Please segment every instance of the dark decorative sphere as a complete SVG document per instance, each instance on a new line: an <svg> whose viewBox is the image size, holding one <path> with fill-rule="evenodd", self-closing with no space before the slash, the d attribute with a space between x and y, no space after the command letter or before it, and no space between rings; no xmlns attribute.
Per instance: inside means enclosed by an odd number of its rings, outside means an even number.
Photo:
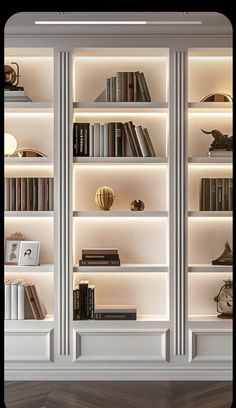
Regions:
<svg viewBox="0 0 236 408"><path fill-rule="evenodd" d="M133 201L132 201L130 205L130 209L133 211L143 211L145 206L143 202L140 200L135 200Z"/></svg>

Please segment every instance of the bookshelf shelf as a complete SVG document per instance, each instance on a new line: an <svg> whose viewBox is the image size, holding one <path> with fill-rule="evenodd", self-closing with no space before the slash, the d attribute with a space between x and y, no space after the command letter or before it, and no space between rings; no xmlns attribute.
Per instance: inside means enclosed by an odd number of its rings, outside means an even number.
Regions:
<svg viewBox="0 0 236 408"><path fill-rule="evenodd" d="M90 164L88 165L95 164L112 164L110 165L117 164L126 164L133 165L131 164L139 165L137 164L144 165L149 165L147 164L156 165L164 165L168 164L168 159L165 157L74 157L73 160L74 165L79 164L79 165L84 164Z"/></svg>
<svg viewBox="0 0 236 408"><path fill-rule="evenodd" d="M34 217L38 218L41 217L53 217L54 213L53 211L5 211L4 213L5 217L17 217L21 218Z"/></svg>
<svg viewBox="0 0 236 408"><path fill-rule="evenodd" d="M190 166L193 165L208 165L210 166L215 164L226 165L232 164L232 157L189 157L188 162Z"/></svg>
<svg viewBox="0 0 236 408"><path fill-rule="evenodd" d="M218 315L189 315L188 318L189 322L221 322L226 325L229 326L233 325L232 324L232 319L221 319L216 316Z"/></svg>
<svg viewBox="0 0 236 408"><path fill-rule="evenodd" d="M53 113L53 103L49 102L6 102L5 101L4 106L6 113L11 112L15 112L15 113L19 112L30 113Z"/></svg>
<svg viewBox="0 0 236 408"><path fill-rule="evenodd" d="M90 113L95 112L102 112L100 113L107 112L127 112L127 110L134 112L138 112L142 111L149 112L159 112L168 113L168 102L90 102L86 103L80 102L74 102L73 104L74 112L78 112L85 111Z"/></svg>
<svg viewBox="0 0 236 408"><path fill-rule="evenodd" d="M19 328L23 330L24 329L32 328L33 329L35 327L39 328L41 326L43 327L49 325L47 326L51 326L54 321L54 316L51 314L47 314L44 319L26 319L22 320L15 319L9 320L5 320L5 328L8 329L15 329L13 328L19 329Z"/></svg>
<svg viewBox="0 0 236 408"><path fill-rule="evenodd" d="M98 218L102 217L107 218L113 218L113 217L117 218L121 217L138 218L159 217L167 217L169 212L165 211L113 211L109 210L111 211L73 211L73 217L94 217Z"/></svg>
<svg viewBox="0 0 236 408"><path fill-rule="evenodd" d="M151 272L158 273L167 273L169 269L168 266L164 265L144 264L121 264L121 266L82 266L76 265L72 268L74 273L86 272L90 273L95 272L110 272L127 273L132 272L147 273Z"/></svg>
<svg viewBox="0 0 236 408"><path fill-rule="evenodd" d="M194 218L201 218L208 217L212 218L216 217L219 218L232 217L232 211L189 211L188 214L189 217Z"/></svg>
<svg viewBox="0 0 236 408"><path fill-rule="evenodd" d="M30 166L34 165L39 166L53 166L53 162L52 158L44 157L8 157L4 159L4 161L5 165L9 166L13 165L25 166Z"/></svg>
<svg viewBox="0 0 236 408"><path fill-rule="evenodd" d="M188 105L189 113L215 113L221 112L224 113L228 113L232 112L232 102L189 102Z"/></svg>
<svg viewBox="0 0 236 408"><path fill-rule="evenodd" d="M233 267L230 265L226 265L224 266L220 265L202 264L198 264L194 265L189 265L188 268L188 272L191 273L218 273L231 272L233 271Z"/></svg>
<svg viewBox="0 0 236 408"><path fill-rule="evenodd" d="M5 274L6 273L31 273L35 272L40 273L46 273L53 272L54 270L54 265L52 264L40 264L42 265L34 266L27 266L9 265L4 265Z"/></svg>

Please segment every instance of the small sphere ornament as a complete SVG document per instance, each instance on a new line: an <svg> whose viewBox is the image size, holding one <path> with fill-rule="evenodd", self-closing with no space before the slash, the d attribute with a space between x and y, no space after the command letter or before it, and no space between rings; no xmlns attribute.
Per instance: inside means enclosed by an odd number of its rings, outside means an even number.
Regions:
<svg viewBox="0 0 236 408"><path fill-rule="evenodd" d="M98 207L106 211L110 210L110 208L112 205L114 201L114 198L115 196L113 191L112 188L111 188L107 186L102 186L97 189L95 196L95 202Z"/></svg>
<svg viewBox="0 0 236 408"><path fill-rule="evenodd" d="M131 211L143 211L145 206L143 202L140 200L136 200L135 198L135 200L131 202L130 207Z"/></svg>

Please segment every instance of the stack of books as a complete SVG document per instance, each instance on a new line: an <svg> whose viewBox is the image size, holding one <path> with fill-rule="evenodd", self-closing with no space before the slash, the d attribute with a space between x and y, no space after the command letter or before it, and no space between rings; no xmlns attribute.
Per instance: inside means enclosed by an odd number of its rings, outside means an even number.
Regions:
<svg viewBox="0 0 236 408"><path fill-rule="evenodd" d="M232 178L201 178L200 185L200 211L233 211L233 182Z"/></svg>
<svg viewBox="0 0 236 408"><path fill-rule="evenodd" d="M32 101L25 93L24 88L22 87L18 87L17 86L18 90L12 90L5 87L4 94L4 98L5 102L28 102Z"/></svg>
<svg viewBox="0 0 236 408"><path fill-rule="evenodd" d="M31 283L26 282L18 281L5 280L4 284L5 288L5 320L12 320L35 319L39 320L46 318L41 307L35 286Z"/></svg>
<svg viewBox="0 0 236 408"><path fill-rule="evenodd" d="M74 157L125 157L129 156L142 157L155 157L156 155L148 130L139 125L134 125L132 121L124 123L120 122L112 122L103 124L97 123L73 123L73 153Z"/></svg>
<svg viewBox="0 0 236 408"><path fill-rule="evenodd" d="M94 310L95 286L90 284L88 280L81 280L78 285L74 288L73 293L73 320L81 320L94 319Z"/></svg>
<svg viewBox="0 0 236 408"><path fill-rule="evenodd" d="M120 260L117 248L84 248L86 249L82 249L82 258L79 262L79 266L120 266Z"/></svg>
<svg viewBox="0 0 236 408"><path fill-rule="evenodd" d="M45 177L43 178L4 178L4 198L5 196L4 205L5 211L53 211L54 205L54 179Z"/></svg>
<svg viewBox="0 0 236 408"><path fill-rule="evenodd" d="M208 152L208 157L232 157L232 150L220 149L216 149Z"/></svg>
<svg viewBox="0 0 236 408"><path fill-rule="evenodd" d="M95 309L95 320L136 320L137 316L137 311L136 306L132 305L97 305Z"/></svg>
<svg viewBox="0 0 236 408"><path fill-rule="evenodd" d="M116 75L106 79L106 102L150 102L151 99L148 87L145 78L144 73L139 71L135 72L117 72Z"/></svg>

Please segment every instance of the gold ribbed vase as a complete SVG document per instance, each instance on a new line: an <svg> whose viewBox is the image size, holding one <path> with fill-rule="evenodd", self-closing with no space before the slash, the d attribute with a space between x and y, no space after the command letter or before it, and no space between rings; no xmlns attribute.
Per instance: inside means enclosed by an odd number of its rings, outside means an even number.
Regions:
<svg viewBox="0 0 236 408"><path fill-rule="evenodd" d="M104 210L109 210L112 205L114 201L114 196L115 198L113 191L110 187L105 186L101 186L103 187L98 188L95 195L95 202L98 207Z"/></svg>

